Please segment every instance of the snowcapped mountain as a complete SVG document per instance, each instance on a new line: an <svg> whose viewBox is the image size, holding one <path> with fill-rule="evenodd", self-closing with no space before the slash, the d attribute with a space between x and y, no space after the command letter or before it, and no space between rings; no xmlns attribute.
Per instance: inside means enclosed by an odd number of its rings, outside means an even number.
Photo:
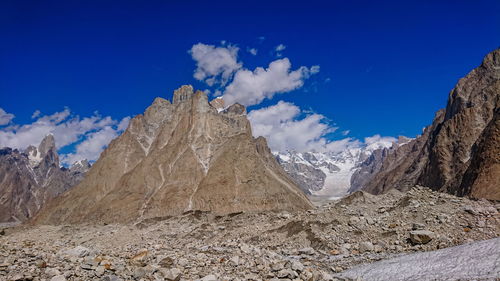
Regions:
<svg viewBox="0 0 500 281"><path fill-rule="evenodd" d="M340 152L299 152L293 151L277 152L273 152L277 160L284 169L306 194L332 198L341 197L347 194L350 187L351 179L354 172L358 170L360 166L375 150L392 147L394 143L385 141L378 141L360 147L348 148Z"/></svg>

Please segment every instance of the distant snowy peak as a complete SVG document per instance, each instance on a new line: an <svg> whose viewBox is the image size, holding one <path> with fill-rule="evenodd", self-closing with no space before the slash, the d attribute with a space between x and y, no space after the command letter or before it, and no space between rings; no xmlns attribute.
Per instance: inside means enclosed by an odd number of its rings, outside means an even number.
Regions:
<svg viewBox="0 0 500 281"><path fill-rule="evenodd" d="M385 148L389 148L396 144L396 142L384 141L376 141L363 146L352 148L347 148L340 152L299 152L295 151L273 152L277 160L284 169L306 194L326 197L330 198L341 197L347 194L350 187L351 178L354 172L358 169L359 165L369 157L376 150ZM402 141L407 142L407 138L397 140Z"/></svg>

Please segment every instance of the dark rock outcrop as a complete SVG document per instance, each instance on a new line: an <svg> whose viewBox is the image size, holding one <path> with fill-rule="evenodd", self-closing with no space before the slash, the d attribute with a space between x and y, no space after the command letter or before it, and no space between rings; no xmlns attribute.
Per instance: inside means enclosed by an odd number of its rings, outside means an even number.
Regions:
<svg viewBox="0 0 500 281"><path fill-rule="evenodd" d="M380 168L374 170L373 174L368 175L369 180L364 183L364 190L375 194L382 193L392 188L405 190L409 187L417 184L429 187L434 190L447 192L458 195L500 200L499 143L498 121L500 92L500 48L486 56L481 65L459 81L454 89L450 93L446 109L438 111L432 125L426 128L423 134L412 141L387 154Z"/></svg>

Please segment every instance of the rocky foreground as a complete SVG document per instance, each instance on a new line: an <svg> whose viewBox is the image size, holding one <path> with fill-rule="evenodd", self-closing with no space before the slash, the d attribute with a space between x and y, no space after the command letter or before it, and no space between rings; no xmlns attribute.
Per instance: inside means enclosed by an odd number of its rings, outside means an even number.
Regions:
<svg viewBox="0 0 500 281"><path fill-rule="evenodd" d="M500 204L485 200L475 201L442 193L433 192L426 188L416 187L405 193L394 191L378 196L357 192L341 200L328 203L309 211L292 213L236 213L224 216L218 216L203 212L189 212L180 216L151 219L128 225L100 225L26 226L6 228L0 238L0 280L197 280L351 280L360 277L365 270L355 270L360 265L401 256L405 254L430 251L498 237L500 233ZM500 260L500 246L494 244L488 255L491 260ZM465 252L472 257L481 253L472 251Z"/></svg>

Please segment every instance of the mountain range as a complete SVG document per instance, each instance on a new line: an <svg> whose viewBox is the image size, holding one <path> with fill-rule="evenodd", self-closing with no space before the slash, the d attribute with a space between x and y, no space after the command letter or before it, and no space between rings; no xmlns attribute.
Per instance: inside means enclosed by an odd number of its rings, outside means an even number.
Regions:
<svg viewBox="0 0 500 281"><path fill-rule="evenodd" d="M315 152L279 151L272 153L263 137L253 137L244 106L237 104L226 106L220 97L209 103L206 93L194 91L192 86L183 86L174 92L172 102L158 97L145 112L132 119L126 131L110 143L97 162L91 167L87 161L79 161L69 168L61 167L53 135L47 135L37 147L31 146L22 151L6 148L0 149L0 221L22 221L32 218L40 209L45 208L34 220L39 223L118 222L130 222L185 213L198 210L223 214L244 211L285 210L305 210L313 207L305 194L333 199L361 190L376 194L384 193L394 188L403 191L418 185L460 196L500 200L500 123L499 119L500 73L500 50L497 49L486 56L480 66L461 79L449 95L447 107L436 113L433 123L414 139L400 137L395 143L379 142L338 152Z"/></svg>
<svg viewBox="0 0 500 281"><path fill-rule="evenodd" d="M359 147L349 147L339 152L299 152L295 151L275 152L274 153L279 163L306 194L325 197L332 199L339 198L348 194L348 190L352 192L359 189L351 189L351 177L359 170L362 163L371 156L373 152L382 149L388 149L401 143L407 140L402 136L398 141L393 143L385 141L379 141Z"/></svg>

